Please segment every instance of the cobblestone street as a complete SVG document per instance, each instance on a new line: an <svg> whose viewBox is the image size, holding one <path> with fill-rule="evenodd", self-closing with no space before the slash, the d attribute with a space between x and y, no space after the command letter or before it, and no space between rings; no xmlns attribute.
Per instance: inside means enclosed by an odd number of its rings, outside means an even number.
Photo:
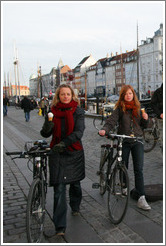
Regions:
<svg viewBox="0 0 166 246"><path fill-rule="evenodd" d="M86 163L86 178L82 181L83 195L83 199L81 205L81 212L80 216L74 218L70 212L70 208L68 208L68 223L66 233L64 237L59 237L55 236L50 239L44 238L42 243L93 243L132 243L130 244L139 243L145 244L148 243L163 243L163 200L149 203L152 207L151 211L144 211L137 208L136 201L130 198L127 213L123 221L118 225L111 224L108 214L107 205L107 193L102 197L97 189L92 189L92 183L98 182L98 177L96 173L98 169L100 157L100 145L110 140L100 137L93 125L93 119L90 117L86 117L85 120L86 127L82 141L84 146ZM36 109L31 112L31 118L30 122L25 122L24 114L23 110L17 110L13 107L8 107L8 116L3 118L3 184L3 239L3 243L27 243L26 232L26 206L29 187L32 180L32 174L28 169L26 165L27 161L23 159L17 159L13 161L10 157L5 155L5 151L10 151L23 150L25 142L34 140L41 139L40 130L44 121L44 117L39 116ZM154 184L163 184L163 161L161 152L158 145L150 152L145 154L144 175L145 185ZM51 228L53 224L51 220L53 203L53 190L49 186L47 198L47 214L45 227ZM129 171L130 183L130 189L134 189L134 182L132 161L130 161Z"/></svg>

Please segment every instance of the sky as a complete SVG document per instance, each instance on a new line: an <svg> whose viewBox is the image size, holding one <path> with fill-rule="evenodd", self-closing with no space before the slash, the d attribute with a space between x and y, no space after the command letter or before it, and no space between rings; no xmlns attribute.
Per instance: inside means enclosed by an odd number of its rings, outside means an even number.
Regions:
<svg viewBox="0 0 166 246"><path fill-rule="evenodd" d="M161 23L165 24L165 1L1 1L1 62L2 66L1 75L1 80L4 80L4 78L9 72L11 83L15 85L14 68L13 62L15 57L14 50L14 46L17 50L18 54L20 84L25 85L29 85L29 79L32 74L37 75L37 67L41 65L41 70L42 74L50 73L51 69L58 66L59 59L62 59L64 65L68 65L71 69L77 66L80 61L85 57L91 54L96 61L109 55L113 54L123 52L130 51L137 48L137 23L138 25L138 40L139 44L148 37L154 37L154 32L159 29Z"/></svg>

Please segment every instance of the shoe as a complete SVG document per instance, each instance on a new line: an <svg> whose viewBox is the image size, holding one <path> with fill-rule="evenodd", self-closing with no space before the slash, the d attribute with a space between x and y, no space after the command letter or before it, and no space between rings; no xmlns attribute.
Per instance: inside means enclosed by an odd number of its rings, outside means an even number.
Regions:
<svg viewBox="0 0 166 246"><path fill-rule="evenodd" d="M65 233L65 228L61 227L63 228L57 228L56 231L56 235L59 236L63 236Z"/></svg>
<svg viewBox="0 0 166 246"><path fill-rule="evenodd" d="M127 188L123 188L122 190L122 194L125 196L127 196Z"/></svg>
<svg viewBox="0 0 166 246"><path fill-rule="evenodd" d="M80 214L79 211L72 211L72 215L74 216L78 216Z"/></svg>
<svg viewBox="0 0 166 246"><path fill-rule="evenodd" d="M151 208L147 202L144 195L142 196L138 199L137 206L137 207L142 209L145 210L150 210Z"/></svg>

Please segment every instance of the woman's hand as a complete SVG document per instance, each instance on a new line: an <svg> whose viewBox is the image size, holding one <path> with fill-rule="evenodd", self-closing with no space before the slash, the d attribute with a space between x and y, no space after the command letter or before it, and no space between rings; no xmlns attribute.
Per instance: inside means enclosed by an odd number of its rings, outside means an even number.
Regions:
<svg viewBox="0 0 166 246"><path fill-rule="evenodd" d="M143 113L142 116L143 119L148 120L148 114L147 113Z"/></svg>
<svg viewBox="0 0 166 246"><path fill-rule="evenodd" d="M106 131L105 130L101 130L98 132L100 136L105 136Z"/></svg>

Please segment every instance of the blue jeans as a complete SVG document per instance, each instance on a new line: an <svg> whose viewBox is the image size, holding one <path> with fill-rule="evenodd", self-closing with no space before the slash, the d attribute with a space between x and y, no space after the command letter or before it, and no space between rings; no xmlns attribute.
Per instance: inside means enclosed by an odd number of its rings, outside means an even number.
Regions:
<svg viewBox="0 0 166 246"><path fill-rule="evenodd" d="M53 221L56 228L57 229L61 227L66 228L67 222L66 223L67 210L66 191L66 184L61 183L54 186L54 197L53 216ZM73 211L79 211L79 207L82 199L82 193L81 186L79 181L72 183L71 185L70 183L69 191L69 195L70 203L69 201L70 206Z"/></svg>
<svg viewBox="0 0 166 246"><path fill-rule="evenodd" d="M25 112L25 117L27 123L30 119L30 112Z"/></svg>
<svg viewBox="0 0 166 246"><path fill-rule="evenodd" d="M7 105L3 105L3 115L6 116L7 116L8 105L7 107Z"/></svg>
<svg viewBox="0 0 166 246"><path fill-rule="evenodd" d="M144 158L144 147L142 143L140 142L136 142L136 141L131 143L127 142L124 142L122 148L122 158L128 170L129 156L131 151L131 153L133 161L134 174L135 178L135 187L138 193L139 197L143 195L145 195L144 186L143 168Z"/></svg>

